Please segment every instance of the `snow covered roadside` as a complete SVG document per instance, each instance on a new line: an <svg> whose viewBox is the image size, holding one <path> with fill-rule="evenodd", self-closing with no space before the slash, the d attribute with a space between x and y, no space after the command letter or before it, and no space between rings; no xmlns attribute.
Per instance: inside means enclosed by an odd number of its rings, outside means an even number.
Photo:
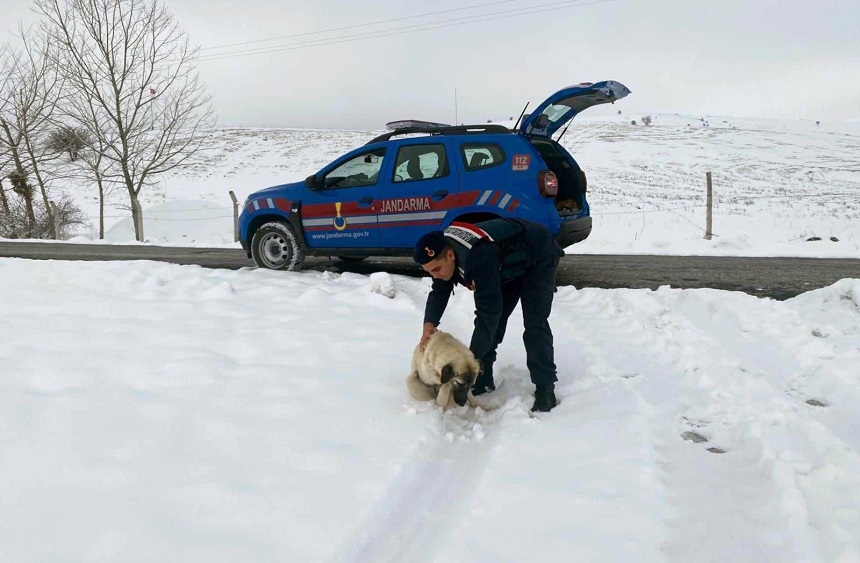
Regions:
<svg viewBox="0 0 860 563"><path fill-rule="evenodd" d="M551 320L555 334L561 405L549 415L529 418L530 392L516 314L500 352L496 411L442 411L409 399L404 382L430 282L395 276L249 270L227 271L145 262L81 263L1 259L0 264L0 429L0 561L527 561L546 557L577 561L857 561L860 557L860 310L860 280L846 280L785 302L714 290L611 290L560 288ZM457 291L441 327L468 341L472 318L471 293Z"/></svg>
<svg viewBox="0 0 860 563"><path fill-rule="evenodd" d="M860 123L852 123L713 117L707 127L702 116L655 115L652 126L633 126L629 115L579 116L562 140L587 173L594 230L587 240L568 249L570 253L860 258L860 163L857 148L860 143ZM141 193L147 244L239 248L233 241L232 202L227 192L234 191L239 201L262 188L302 180L351 149L361 146L381 131L346 131L228 128L215 130L207 161L189 169L165 175ZM105 241L98 241L98 203L89 185L68 180L55 185L72 196L91 221L73 241L81 243L135 244L126 198L119 189L108 198ZM712 172L714 189L713 240L705 240L705 172Z"/></svg>

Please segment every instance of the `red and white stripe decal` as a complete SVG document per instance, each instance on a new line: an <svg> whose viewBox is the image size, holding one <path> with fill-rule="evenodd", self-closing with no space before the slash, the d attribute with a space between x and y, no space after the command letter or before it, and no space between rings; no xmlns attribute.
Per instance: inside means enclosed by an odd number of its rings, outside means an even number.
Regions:
<svg viewBox="0 0 860 563"><path fill-rule="evenodd" d="M455 227L464 231L466 231L474 236L492 241L492 238L487 232L472 224L466 223L456 222L452 222L450 227Z"/></svg>
<svg viewBox="0 0 860 563"><path fill-rule="evenodd" d="M285 212L289 212L291 208L291 202L284 198L274 197L258 198L250 203L246 206L247 212L254 212L263 209L277 209Z"/></svg>
<svg viewBox="0 0 860 563"><path fill-rule="evenodd" d="M383 205L380 201L374 202L373 207L359 207L357 202L341 202L340 216L346 219L347 225L359 226L364 229L377 227L426 226L438 225L444 218L447 212L452 209L474 206L482 193L479 189L449 196L440 201L434 201L428 197L425 205L414 211L403 211L393 205ZM303 204L301 213L303 226L308 230L323 230L333 228L333 222L336 217L335 203ZM379 213L383 207L392 211Z"/></svg>
<svg viewBox="0 0 860 563"><path fill-rule="evenodd" d="M503 209L510 213L519 206L520 201L511 194L506 192L490 190L484 190L477 203L478 206L488 205L497 207Z"/></svg>

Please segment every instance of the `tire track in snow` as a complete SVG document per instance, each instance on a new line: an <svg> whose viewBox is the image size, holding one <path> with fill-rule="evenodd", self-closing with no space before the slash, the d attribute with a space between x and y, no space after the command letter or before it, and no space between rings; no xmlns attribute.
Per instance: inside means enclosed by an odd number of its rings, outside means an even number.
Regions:
<svg viewBox="0 0 860 563"><path fill-rule="evenodd" d="M754 443L762 469L770 472L783 495L783 508L796 536L807 537L809 558L827 561L860 560L860 455L856 452L857 440L856 428L843 428L851 419L849 411L835 419L828 419L827 410L810 406L808 390L828 389L855 409L857 393L852 388L851 379L840 366L829 362L839 356L839 348L820 337L816 329L785 304L735 295L730 298L744 301L744 306L724 306L724 298L705 294L703 299L684 303L674 310L685 322L696 327L699 337L706 343L705 356L711 356L719 349L731 351L724 361L727 369L741 375L727 385L721 381L718 387L730 394L725 398L745 405L734 417L717 419L726 429L723 433L730 442L736 442L745 450ZM789 337L785 337L784 326L797 327ZM842 426L831 428L826 423L837 419Z"/></svg>
<svg viewBox="0 0 860 563"><path fill-rule="evenodd" d="M592 373L598 374L591 383L614 377L626 377L647 406L642 413L648 417L666 508L665 520L667 536L663 549L669 561L734 561L739 553L749 553L749 561L819 560L818 550L804 516L805 503L802 495L761 437L769 415L767 401L775 397L785 400L784 393L754 380L749 386L729 352L722 343L726 338L710 339L684 318L674 314L680 294L671 290L648 293L649 299L623 292L583 292L581 307L589 326L583 327L581 318L578 333L613 335L611 344L594 338L580 342ZM712 443L699 445L683 441L679 434L694 428L712 439ZM730 451L725 455L715 455L704 450L715 442Z"/></svg>
<svg viewBox="0 0 860 563"><path fill-rule="evenodd" d="M377 504L369 520L361 526L333 560L337 562L390 562L394 563L432 561L437 548L460 521L467 500L483 475L498 439L496 424L505 412L518 407L520 401L515 398L507 401L497 410L479 413L466 407L443 413L435 409L441 418L439 433L418 450L399 472L397 478L389 485L387 495Z"/></svg>
<svg viewBox="0 0 860 563"><path fill-rule="evenodd" d="M667 488L673 492L668 500L678 513L667 521L674 533L665 546L671 561L725 561L742 552L748 561L815 561L819 559L817 548L804 519L805 505L796 487L780 471L765 442L766 418L781 418L772 402L784 400L782 393L761 381L746 380L747 374L733 364L734 358L721 340L711 340L696 332L696 328L675 317L674 312L663 316L656 340L664 359L675 358L662 385L664 394L668 380L676 382L670 389L680 400L672 423L666 418L658 450ZM705 447L678 440L681 431L692 431L709 439L711 444L730 453L724 456L707 453Z"/></svg>

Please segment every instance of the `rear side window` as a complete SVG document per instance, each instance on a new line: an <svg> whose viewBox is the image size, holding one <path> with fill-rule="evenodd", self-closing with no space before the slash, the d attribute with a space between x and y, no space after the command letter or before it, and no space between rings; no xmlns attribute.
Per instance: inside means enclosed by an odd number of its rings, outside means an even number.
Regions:
<svg viewBox="0 0 860 563"><path fill-rule="evenodd" d="M548 159L546 158L553 159L552 158L561 156L561 154L557 149L553 143L545 142L535 140L531 142L537 149L543 158Z"/></svg>
<svg viewBox="0 0 860 563"><path fill-rule="evenodd" d="M424 145L407 145L399 148L395 165L393 182L404 182L444 177L449 174L449 169L444 144L426 144Z"/></svg>
<svg viewBox="0 0 860 563"><path fill-rule="evenodd" d="M474 171L492 167L502 164L505 160L506 156L502 148L498 144L485 143L479 144L467 144L461 145L461 153L466 171Z"/></svg>

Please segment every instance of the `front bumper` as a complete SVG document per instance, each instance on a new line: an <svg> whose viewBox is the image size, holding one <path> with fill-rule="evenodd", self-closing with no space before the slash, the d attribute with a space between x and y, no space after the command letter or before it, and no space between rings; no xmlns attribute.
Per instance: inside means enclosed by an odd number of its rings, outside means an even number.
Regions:
<svg viewBox="0 0 860 563"><path fill-rule="evenodd" d="M563 221L559 229L556 239L557 243L563 248L570 246L587 238L592 230L592 218L589 216Z"/></svg>

